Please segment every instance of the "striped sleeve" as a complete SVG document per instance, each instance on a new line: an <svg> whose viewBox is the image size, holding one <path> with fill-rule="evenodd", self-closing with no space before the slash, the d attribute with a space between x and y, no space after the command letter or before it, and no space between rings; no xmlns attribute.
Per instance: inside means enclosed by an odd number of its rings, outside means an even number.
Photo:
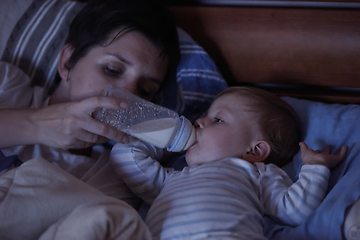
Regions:
<svg viewBox="0 0 360 240"><path fill-rule="evenodd" d="M310 214L319 206L325 197L327 189L330 171L327 167L320 165L304 165L301 169L298 180L294 183L293 183L284 171L273 164L266 165L266 169L260 176L261 200L265 209L265 214L274 219L284 224L295 226L300 225L306 218Z"/></svg>
<svg viewBox="0 0 360 240"><path fill-rule="evenodd" d="M160 192L166 179L169 175L168 169L162 167L156 159L161 158L163 150L147 144L132 137L130 143L126 144L122 144L118 143L114 145L110 155L110 160L116 171L132 191L146 202L151 204Z"/></svg>

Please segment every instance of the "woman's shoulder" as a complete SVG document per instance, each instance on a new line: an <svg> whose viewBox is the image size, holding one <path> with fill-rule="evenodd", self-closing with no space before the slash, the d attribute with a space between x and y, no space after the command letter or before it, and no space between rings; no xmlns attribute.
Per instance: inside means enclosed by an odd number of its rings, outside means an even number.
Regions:
<svg viewBox="0 0 360 240"><path fill-rule="evenodd" d="M0 108L20 108L29 107L31 103L33 95L33 90L31 86L31 82L29 77L20 69L12 64L7 62L0 62Z"/></svg>
<svg viewBox="0 0 360 240"><path fill-rule="evenodd" d="M30 87L31 84L29 76L28 76L19 68L12 64L8 62L0 61L0 87L3 91L11 88L18 87L18 85L22 85Z"/></svg>

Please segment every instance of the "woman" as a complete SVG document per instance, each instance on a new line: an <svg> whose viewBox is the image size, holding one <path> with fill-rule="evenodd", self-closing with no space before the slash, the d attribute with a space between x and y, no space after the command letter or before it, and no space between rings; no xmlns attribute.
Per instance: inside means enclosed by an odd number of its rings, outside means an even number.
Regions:
<svg viewBox="0 0 360 240"><path fill-rule="evenodd" d="M59 86L50 98L49 105L60 103L84 100L90 97L102 95L106 86L113 83L147 99L151 99L158 90L168 70L176 65L179 57L178 42L174 23L166 11L158 6L138 1L134 3L115 1L104 3L100 1L95 1L84 8L74 20L71 26L66 45L61 52L58 68L61 81ZM41 132L30 137L23 131L14 135L15 127L1 129L11 131L7 138L0 138L0 147L6 147L15 145L41 143L54 147L67 148L82 148L90 146L98 142L103 142L97 135L120 141L126 135L120 134L113 129L104 130L103 124L95 122L91 119L87 118L91 112L87 112L86 116L79 116L83 121L91 125L85 129L72 131L73 127L70 127L68 135L62 131L54 133L52 128L36 129ZM87 99L81 106L73 102L69 108L75 112L83 112L88 105L92 104L89 110L93 110L97 107L105 105L106 107L119 108L118 103L108 98ZM48 116L53 112L60 114L67 114L62 111L64 107L68 108L69 104L62 104L46 111L42 109L43 115ZM26 116L30 115L32 119L42 119L41 114L37 112L32 114L27 111ZM11 121L12 127L17 122ZM55 133L58 138L51 138ZM132 59L125 59L128 55ZM100 101L93 105L95 100ZM120 52L124 49L128 52ZM86 134L84 130L91 133Z"/></svg>
<svg viewBox="0 0 360 240"><path fill-rule="evenodd" d="M98 107L117 109L126 108L126 103L120 99L103 96L108 85L121 87L143 98L151 100L161 87L168 74L175 70L180 56L175 22L170 13L163 7L144 1L92 1L83 8L71 24L66 44L61 51L58 64L59 83L52 95L43 101L45 94L42 89L31 88L27 77L19 70L7 63L1 63L0 98L6 98L6 102L0 102L0 149L6 156L17 155L22 162L40 156L51 162L105 193L118 198L127 198L119 189L116 173L112 179L112 169L107 167L108 153L104 148L96 144L105 142L110 139L120 142L127 142L127 135L110 126L93 119L92 114Z"/></svg>
<svg viewBox="0 0 360 240"><path fill-rule="evenodd" d="M162 7L145 1L132 0L106 1L101 0L88 3L72 22L66 43L60 53L58 64L59 83L49 98L43 89L30 87L30 80L23 72L8 63L0 62L0 101L0 115L0 152L6 156L17 155L20 160L24 162L20 167L0 172L0 239L86 239L99 238L99 234L112 239L151 239L149 233L136 212L127 204L111 197L121 199L135 207L137 200L113 170L109 163L109 150L97 143L104 143L109 139L121 142L127 142L127 135L93 118L92 113L99 107L118 109L126 108L126 102L120 99L103 96L108 85L121 87L143 98L151 100L160 89L168 74L175 70L180 56L178 37L174 20L168 11ZM121 223L126 227L123 231Z"/></svg>

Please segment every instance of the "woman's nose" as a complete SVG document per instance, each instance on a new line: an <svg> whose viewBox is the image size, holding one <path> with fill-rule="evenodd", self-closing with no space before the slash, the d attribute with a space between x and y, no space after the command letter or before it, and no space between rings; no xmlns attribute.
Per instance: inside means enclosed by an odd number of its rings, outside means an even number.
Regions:
<svg viewBox="0 0 360 240"><path fill-rule="evenodd" d="M134 95L138 95L137 88L137 82L135 81L125 81L127 82L123 82L120 87L126 90L131 93L136 94Z"/></svg>

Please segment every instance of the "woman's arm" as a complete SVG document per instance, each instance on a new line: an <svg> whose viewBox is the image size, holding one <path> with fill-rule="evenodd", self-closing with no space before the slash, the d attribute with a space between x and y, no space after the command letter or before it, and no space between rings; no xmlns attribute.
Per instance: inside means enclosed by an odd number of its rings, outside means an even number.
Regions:
<svg viewBox="0 0 360 240"><path fill-rule="evenodd" d="M31 86L29 77L18 68L7 62L0 62L0 148L22 145L35 144L44 144L52 147L65 149L74 148L85 148L91 146L96 143L100 143L110 139L120 142L127 142L127 135L108 125L98 121L92 118L91 114L96 108L101 107L113 109L117 110L126 108L126 103L123 107L124 102L120 99L102 96L89 98L82 101L50 105L46 107L40 108L42 98L37 96L41 94L36 92Z"/></svg>
<svg viewBox="0 0 360 240"><path fill-rule="evenodd" d="M101 107L118 110L124 108L120 106L124 101L111 97L100 96L89 98L81 101L51 105L43 108L35 109L0 109L0 148L18 145L33 144L44 144L52 147L65 149L74 148L84 148L89 147L97 143L102 143L110 139L120 142L127 142L127 135L107 124L95 120L91 115L97 107Z"/></svg>
<svg viewBox="0 0 360 240"><path fill-rule="evenodd" d="M35 128L29 118L29 116L36 110L32 109L0 109L0 148L8 147L18 145L33 144L37 143L36 136L36 132Z"/></svg>

